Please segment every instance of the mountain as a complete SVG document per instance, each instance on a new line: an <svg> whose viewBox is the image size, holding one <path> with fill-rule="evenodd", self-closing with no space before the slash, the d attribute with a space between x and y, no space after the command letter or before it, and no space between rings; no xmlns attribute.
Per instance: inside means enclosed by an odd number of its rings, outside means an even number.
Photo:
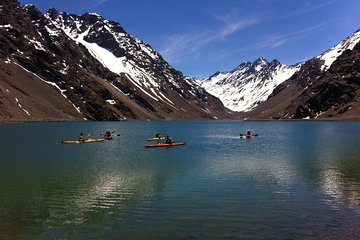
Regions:
<svg viewBox="0 0 360 240"><path fill-rule="evenodd" d="M295 72L299 70L302 64L298 64L290 66L282 64L277 60L275 59L270 62L263 58L259 58L252 63L248 62L243 63L233 70L229 72L218 72L211 76L201 81L200 80L200 85L206 89L210 93L219 98L224 104L228 108L234 111L240 111L247 112L252 110L260 103L266 100L271 93L278 85L292 76Z"/></svg>
<svg viewBox="0 0 360 240"><path fill-rule="evenodd" d="M0 10L0 121L76 120L166 119L201 119L232 118L237 116L224 107L220 100L208 93L193 79L172 68L150 45L128 34L119 23L107 20L97 14L87 13L79 16L50 9L47 13L43 14L33 5L22 6L15 0L2 0Z"/></svg>
<svg viewBox="0 0 360 240"><path fill-rule="evenodd" d="M346 39L342 41L334 47L326 51L322 54L311 59L303 64L298 72L274 89L268 100L260 104L252 111L247 113L247 119L360 119L360 28Z"/></svg>

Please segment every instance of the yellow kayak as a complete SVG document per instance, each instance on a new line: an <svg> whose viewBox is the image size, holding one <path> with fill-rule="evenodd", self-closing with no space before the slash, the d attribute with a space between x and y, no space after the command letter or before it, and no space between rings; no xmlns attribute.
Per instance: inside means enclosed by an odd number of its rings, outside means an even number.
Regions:
<svg viewBox="0 0 360 240"><path fill-rule="evenodd" d="M169 143L165 143L149 144L148 144L143 145L148 148L153 147L166 147L179 146L184 145L187 143L184 141L179 141L177 142Z"/></svg>
<svg viewBox="0 0 360 240"><path fill-rule="evenodd" d="M147 141L158 141L166 139L164 138L166 137L161 137L159 138L155 137L153 138L148 138Z"/></svg>
<svg viewBox="0 0 360 240"><path fill-rule="evenodd" d="M64 144L75 144L88 143L101 142L105 140L106 139L100 138L102 139L87 139L84 141L83 142L78 140L65 140L61 142Z"/></svg>

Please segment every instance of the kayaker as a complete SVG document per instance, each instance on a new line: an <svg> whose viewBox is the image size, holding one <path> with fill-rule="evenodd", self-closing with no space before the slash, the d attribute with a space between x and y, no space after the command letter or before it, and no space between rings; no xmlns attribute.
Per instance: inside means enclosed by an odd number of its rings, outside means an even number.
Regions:
<svg viewBox="0 0 360 240"><path fill-rule="evenodd" d="M161 137L160 133L156 133L155 138L161 138Z"/></svg>
<svg viewBox="0 0 360 240"><path fill-rule="evenodd" d="M248 130L245 135L246 138L252 138L253 136L252 132L249 130Z"/></svg>
<svg viewBox="0 0 360 240"><path fill-rule="evenodd" d="M111 131L107 131L105 134L105 138L111 138L112 136L110 132Z"/></svg>
<svg viewBox="0 0 360 240"><path fill-rule="evenodd" d="M165 143L170 144L174 143L173 142L173 139L167 135L165 139Z"/></svg>
<svg viewBox="0 0 360 240"><path fill-rule="evenodd" d="M85 141L82 131L79 136L79 140L78 138L79 142L84 142Z"/></svg>

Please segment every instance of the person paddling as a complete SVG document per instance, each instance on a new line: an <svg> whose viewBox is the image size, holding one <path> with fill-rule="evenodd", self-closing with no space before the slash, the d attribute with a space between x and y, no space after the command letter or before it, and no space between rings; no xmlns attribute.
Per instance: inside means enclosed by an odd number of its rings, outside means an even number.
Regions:
<svg viewBox="0 0 360 240"><path fill-rule="evenodd" d="M165 139L165 143L170 144L174 143L173 142L173 139L167 135Z"/></svg>
<svg viewBox="0 0 360 240"><path fill-rule="evenodd" d="M107 131L104 136L106 140L107 139L111 139L112 137L112 135L110 131Z"/></svg>
<svg viewBox="0 0 360 240"><path fill-rule="evenodd" d="M159 138L160 140L161 136L160 133L156 133L155 138Z"/></svg>
<svg viewBox="0 0 360 240"><path fill-rule="evenodd" d="M85 140L85 139L82 132L81 132L78 139L79 142L84 142Z"/></svg>

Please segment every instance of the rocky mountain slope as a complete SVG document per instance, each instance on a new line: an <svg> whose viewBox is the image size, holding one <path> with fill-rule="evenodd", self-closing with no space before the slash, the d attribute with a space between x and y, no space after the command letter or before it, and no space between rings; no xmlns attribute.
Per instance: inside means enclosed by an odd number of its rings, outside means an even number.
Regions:
<svg viewBox="0 0 360 240"><path fill-rule="evenodd" d="M1 0L0 8L0 121L77 120L163 119L202 119L231 118L235 115L223 106L220 100L208 93L193 80L174 69L155 51L146 43L128 34L118 23L107 20L96 14L86 14L78 16L61 12L51 9L44 15L33 5L22 6L15 0Z"/></svg>
<svg viewBox="0 0 360 240"><path fill-rule="evenodd" d="M299 71L295 73L292 77L281 84L273 91L268 100L262 103L246 115L248 119L349 119L360 119L360 30L358 30L342 42L320 55L304 63Z"/></svg>
<svg viewBox="0 0 360 240"><path fill-rule="evenodd" d="M300 69L302 63L291 66L282 64L276 59L270 62L263 58L260 58L252 63L248 62L243 63L233 70L229 72L218 72L211 76L199 82L202 86L210 93L219 98L223 102L225 106L234 111L242 111L247 112L253 109L260 103L266 100L275 88L281 83L291 77L294 73Z"/></svg>

